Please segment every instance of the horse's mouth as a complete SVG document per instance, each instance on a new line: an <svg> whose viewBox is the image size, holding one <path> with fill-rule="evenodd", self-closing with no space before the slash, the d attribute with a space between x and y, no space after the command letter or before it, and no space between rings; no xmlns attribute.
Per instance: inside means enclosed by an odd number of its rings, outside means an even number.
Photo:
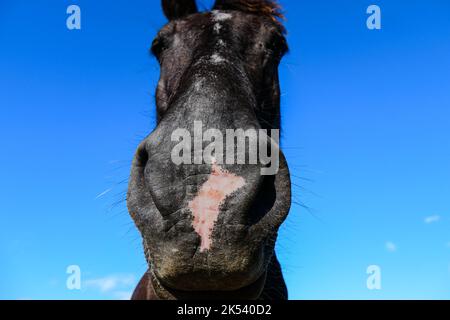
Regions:
<svg viewBox="0 0 450 320"><path fill-rule="evenodd" d="M159 298L164 300L168 299L195 300L227 300L231 299L234 300L238 299L243 300L254 300L259 298L264 289L268 272L264 272L257 280L250 284L234 290L210 291L186 291L172 288L162 283L162 282L151 270L150 272L151 284L155 293Z"/></svg>
<svg viewBox="0 0 450 320"><path fill-rule="evenodd" d="M223 207L211 235L207 235L211 240L210 247L202 248L201 238L192 225L193 218L189 207L168 217L155 213L157 209L155 205L151 214L145 213L145 216L156 220L146 220L143 228L144 246L147 261L151 270L154 289L160 291L156 294L165 298L178 297L201 299L207 299L212 296L233 299L237 296L252 299L258 298L264 287L266 274L273 252L274 240L279 226L286 215L289 204L289 183L287 166L283 160L278 175L265 177L252 193L251 202L246 198L247 194L239 194ZM246 214L239 212L245 202L249 209Z"/></svg>

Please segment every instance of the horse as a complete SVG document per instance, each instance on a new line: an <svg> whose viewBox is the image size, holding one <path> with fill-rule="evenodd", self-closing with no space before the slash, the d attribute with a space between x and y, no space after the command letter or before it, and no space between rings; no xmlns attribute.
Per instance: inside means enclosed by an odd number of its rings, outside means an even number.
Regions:
<svg viewBox="0 0 450 320"><path fill-rule="evenodd" d="M288 294L281 267L275 252L275 245L280 227L288 215L291 204L291 184L288 164L275 138L281 127L280 94L278 67L288 48L281 7L273 0L217 0L211 11L199 12L195 0L162 0L162 9L169 22L158 32L150 50L160 64L160 77L156 91L156 127L138 146L132 165L127 196L128 211L141 235L148 268L134 292L132 300L193 300L202 299L285 300ZM251 140L251 130L262 130L268 132L266 141L259 144L259 150L277 152L279 156L276 170L271 174L262 174L267 162L249 163L220 161L220 152L216 150L201 160L192 145L204 147L205 141L184 141L180 132L191 137L198 133L199 128L209 128L209 142L220 140L220 134L232 129L244 132L244 143ZM239 149L242 141L227 138L227 144ZM180 143L183 162L174 161L174 156L180 154ZM247 150L243 155L251 158L253 150Z"/></svg>

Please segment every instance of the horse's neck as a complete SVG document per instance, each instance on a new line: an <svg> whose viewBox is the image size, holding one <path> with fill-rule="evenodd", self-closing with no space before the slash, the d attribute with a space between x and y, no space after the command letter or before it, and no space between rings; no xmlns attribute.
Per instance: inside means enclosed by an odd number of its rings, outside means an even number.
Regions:
<svg viewBox="0 0 450 320"><path fill-rule="evenodd" d="M134 300L160 300L160 299L157 295L153 287L151 280L151 276L149 271L147 271L141 279L133 294L131 299Z"/></svg>
<svg viewBox="0 0 450 320"><path fill-rule="evenodd" d="M282 274L281 267L275 255L274 255L270 264L269 265L264 289L260 297L261 300L284 300L288 299L288 294L286 285ZM140 281L132 296L132 300L155 300L176 299L176 297L170 296L162 297L158 296L151 280L151 272L147 271Z"/></svg>
<svg viewBox="0 0 450 320"><path fill-rule="evenodd" d="M268 267L266 282L262 293L259 300L288 300L288 292L286 284L283 275L282 271L281 266L275 254L274 254L272 258L271 262Z"/></svg>

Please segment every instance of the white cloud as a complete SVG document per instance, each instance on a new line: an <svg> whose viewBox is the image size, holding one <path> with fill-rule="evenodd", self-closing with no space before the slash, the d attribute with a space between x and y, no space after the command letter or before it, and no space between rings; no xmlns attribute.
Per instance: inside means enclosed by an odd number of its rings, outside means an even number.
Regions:
<svg viewBox="0 0 450 320"><path fill-rule="evenodd" d="M130 300L133 292L131 291L117 291L112 293L115 299L120 300Z"/></svg>
<svg viewBox="0 0 450 320"><path fill-rule="evenodd" d="M386 250L390 252L395 252L397 251L397 247L396 244L395 244L392 242L388 242L390 241L386 242L385 247L386 245Z"/></svg>
<svg viewBox="0 0 450 320"><path fill-rule="evenodd" d="M132 275L112 275L101 278L87 280L83 282L84 287L93 289L98 290L102 293L109 293L117 289L125 288L129 288L135 284L135 277Z"/></svg>
<svg viewBox="0 0 450 320"><path fill-rule="evenodd" d="M436 223L434 222L439 222L441 218L439 215L433 215L435 216L430 216L425 218L424 221L427 224Z"/></svg>

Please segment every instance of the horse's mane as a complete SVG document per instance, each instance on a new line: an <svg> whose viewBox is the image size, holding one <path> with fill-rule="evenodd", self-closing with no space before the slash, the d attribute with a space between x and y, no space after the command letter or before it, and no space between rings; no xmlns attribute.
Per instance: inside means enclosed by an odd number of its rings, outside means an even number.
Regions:
<svg viewBox="0 0 450 320"><path fill-rule="evenodd" d="M217 0L214 9L221 10L236 10L249 13L258 15L262 15L270 18L281 28L282 32L286 31L284 27L282 22L285 18L282 12L282 8L276 1L268 0Z"/></svg>

